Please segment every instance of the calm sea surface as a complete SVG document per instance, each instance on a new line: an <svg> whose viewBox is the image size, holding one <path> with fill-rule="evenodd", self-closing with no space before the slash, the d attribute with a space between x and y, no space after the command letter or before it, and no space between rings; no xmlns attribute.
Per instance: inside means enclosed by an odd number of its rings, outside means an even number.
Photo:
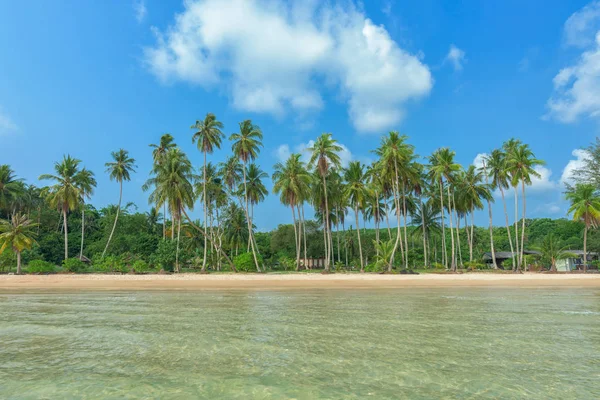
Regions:
<svg viewBox="0 0 600 400"><path fill-rule="evenodd" d="M247 291L75 293L0 293L0 399L186 399L190 398L265 399L380 399L405 398L600 399L600 290L592 289L408 289L365 291Z"/></svg>

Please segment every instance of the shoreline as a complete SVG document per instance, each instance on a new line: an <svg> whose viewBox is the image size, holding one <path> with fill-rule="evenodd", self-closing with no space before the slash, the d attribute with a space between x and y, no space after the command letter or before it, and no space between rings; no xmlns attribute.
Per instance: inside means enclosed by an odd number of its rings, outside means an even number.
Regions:
<svg viewBox="0 0 600 400"><path fill-rule="evenodd" d="M511 274L489 274L481 273L455 274L390 275L372 274L287 274L283 275L243 274L222 274L209 275L191 274L163 275L106 275L100 274L78 275L0 275L0 291L7 291L11 292L27 290L46 291L75 290L94 291L151 290L262 290L313 289L384 289L417 288L455 288L466 287L539 288L560 287L571 288L600 288L600 274L541 274L537 273Z"/></svg>

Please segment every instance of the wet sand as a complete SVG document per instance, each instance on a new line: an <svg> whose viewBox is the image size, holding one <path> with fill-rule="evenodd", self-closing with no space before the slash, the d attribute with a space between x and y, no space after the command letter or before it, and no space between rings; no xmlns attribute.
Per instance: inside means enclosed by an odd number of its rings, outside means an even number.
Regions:
<svg viewBox="0 0 600 400"><path fill-rule="evenodd" d="M0 275L0 290L5 291L36 290L88 290L92 291L147 290L201 290L212 289L216 290L245 289L350 289L401 288L422 287L426 288L449 287L523 287L527 288L548 287L600 287L600 274L541 274L537 273L511 274L468 273L462 274L381 275L377 274L211 274L206 275L194 274L160 275L103 275L99 274L81 275Z"/></svg>

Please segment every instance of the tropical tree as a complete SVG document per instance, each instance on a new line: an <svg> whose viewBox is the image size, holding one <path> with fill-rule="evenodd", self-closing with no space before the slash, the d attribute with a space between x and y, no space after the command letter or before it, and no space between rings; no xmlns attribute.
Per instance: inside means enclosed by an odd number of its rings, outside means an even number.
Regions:
<svg viewBox="0 0 600 400"><path fill-rule="evenodd" d="M85 200L91 198L97 183L93 172L85 168L83 168L78 175L78 178L76 184L79 190L82 213L81 236L80 253L79 258L81 259L83 256L83 251L85 231Z"/></svg>
<svg viewBox="0 0 600 400"><path fill-rule="evenodd" d="M246 176L247 182L246 186L247 196L250 207L249 213L251 222L253 221L254 215L254 206L258 204L264 200L268 194L268 191L263 183L263 179L268 178L268 174L261 170L259 166L254 163L252 163L247 166Z"/></svg>
<svg viewBox="0 0 600 400"><path fill-rule="evenodd" d="M346 182L345 190L345 194L348 198L354 210L356 220L357 232L357 237L359 248L360 263L361 267L361 272L364 272L364 262L361 239L359 225L359 220L360 210L364 208L368 197L368 193L366 183L364 167L359 161L352 161L344 171L344 178Z"/></svg>
<svg viewBox="0 0 600 400"><path fill-rule="evenodd" d="M0 165L0 212L5 211L9 214L11 205L22 193L23 186L21 180L17 178L14 172L9 165L3 164L5 165Z"/></svg>
<svg viewBox="0 0 600 400"><path fill-rule="evenodd" d="M21 274L21 252L26 249L31 249L31 248L35 242L32 230L37 224L33 223L25 214L13 214L9 220L0 220L0 255L9 247L16 255L17 259L17 274Z"/></svg>
<svg viewBox="0 0 600 400"><path fill-rule="evenodd" d="M153 149L152 153L153 159L154 164L157 165L161 163L164 157L168 151L176 146L173 136L168 133L164 133L160 139L159 144L150 144L149 146ZM166 237L166 203L163 207L163 241Z"/></svg>
<svg viewBox="0 0 600 400"><path fill-rule="evenodd" d="M566 199L570 202L570 206L568 213L573 215L573 220L578 221L582 221L584 225L583 258L583 264L584 272L587 272L587 236L589 228L596 228L600 220L600 194L593 184L578 183L574 187L570 187L566 194Z"/></svg>
<svg viewBox="0 0 600 400"><path fill-rule="evenodd" d="M525 230L526 210L526 198L525 187L532 184L531 177L540 178L540 174L535 169L536 166L545 165L542 160L537 159L527 144L518 143L509 147L507 154L507 167L512 177L511 181L512 185L516 188L520 182L522 191L522 220L520 250L520 254L517 266L518 270L523 263ZM516 197L516 189L515 191L515 199ZM519 240L517 235L516 240Z"/></svg>
<svg viewBox="0 0 600 400"><path fill-rule="evenodd" d="M204 216L205 226L207 226L208 216L208 201L206 192L207 176L206 170L207 162L207 154L212 154L215 148L220 149L221 143L224 136L223 132L221 130L224 126L222 122L218 121L216 117L213 113L208 113L202 121L197 120L195 124L190 127L195 130L195 132L192 137L192 142L197 144L198 150L202 152L204 156L203 171L203 194ZM207 237L204 237L203 269L205 269L207 254Z"/></svg>
<svg viewBox="0 0 600 400"><path fill-rule="evenodd" d="M331 236L329 216L329 208L327 196L327 189L326 178L331 168L341 168L341 160L338 153L342 151L342 147L338 145L336 140L333 139L331 133L322 133L308 150L312 153L310 158L309 165L315 169L321 177L323 186L324 193L325 217L324 221L325 239L325 272L330 272L330 258L331 250L329 244L332 240Z"/></svg>
<svg viewBox="0 0 600 400"><path fill-rule="evenodd" d="M542 239L541 245L535 248L535 249L539 251L540 255L542 261L550 263L550 270L556 273L556 261L575 256L569 252L565 246L561 246L561 241L553 234L551 233Z"/></svg>
<svg viewBox="0 0 600 400"><path fill-rule="evenodd" d="M106 171L109 175L110 180L116 180L119 184L119 198L116 215L113 226L106 245L102 255L104 257L112 239L117 223L121 206L123 187L123 181L130 181L132 172L135 172L136 165L135 164L135 159L130 157L128 151L120 148L119 150L111 153L113 161L106 163L107 170Z"/></svg>
<svg viewBox="0 0 600 400"><path fill-rule="evenodd" d="M40 180L54 180L56 183L50 187L44 189L44 194L47 198L51 206L59 209L63 217L64 243L64 257L66 260L69 256L68 251L68 225L67 216L68 212L77 208L81 199L80 186L81 171L79 167L81 161L66 154L61 162L54 163L55 174L44 174L39 177Z"/></svg>
<svg viewBox="0 0 600 400"><path fill-rule="evenodd" d="M433 198L430 198L426 201L420 201L420 207L415 210L412 214L411 223L414 227L413 233L416 234L420 232L424 238L424 248L428 249L424 253L430 253L429 249L430 245L431 235L434 233L438 233L441 231L440 222L440 213L439 206ZM428 265L427 261L425 265Z"/></svg>
<svg viewBox="0 0 600 400"><path fill-rule="evenodd" d="M494 241L493 230L493 217L491 204L493 200L493 196L486 199L488 207L489 223L490 247L491 252L492 264L494 269L498 269L496 258ZM487 165L487 156L483 156L482 163L480 169L483 174L485 178L485 183L489 190L491 196L491 191L493 187L489 182L489 177Z"/></svg>
<svg viewBox="0 0 600 400"><path fill-rule="evenodd" d="M273 183L273 192L280 195L280 201L291 208L293 218L296 249L296 270L298 270L300 265L300 257L301 239L302 235L301 226L296 224L296 208L299 212L299 206L308 192L311 178L304 164L300 158L301 154L292 154L284 164L278 162L274 167L274 172L272 177Z"/></svg>
<svg viewBox="0 0 600 400"><path fill-rule="evenodd" d="M390 269L393 255L394 242L391 239L387 241L374 241L373 243L376 250L375 263L377 266L382 268L383 270Z"/></svg>
<svg viewBox="0 0 600 400"><path fill-rule="evenodd" d="M234 154L243 164L244 168L242 169L243 175L243 180L245 204L245 212L248 225L249 236L254 260L258 272L261 272L256 254L257 250L253 237L252 222L249 213L249 202L247 184L247 171L246 169L248 162L256 159L262 146L262 132L259 127L255 125L249 119L239 123L239 133L233 133L228 139L233 141L232 150Z"/></svg>
<svg viewBox="0 0 600 400"><path fill-rule="evenodd" d="M462 184L460 193L461 201L465 204L467 211L471 218L470 234L468 235L469 247L469 261L473 263L474 221L474 213L476 209L480 210L484 208L482 200L485 200L489 202L493 201L493 197L489 185L483 182L483 172L471 164L465 172L462 180Z"/></svg>

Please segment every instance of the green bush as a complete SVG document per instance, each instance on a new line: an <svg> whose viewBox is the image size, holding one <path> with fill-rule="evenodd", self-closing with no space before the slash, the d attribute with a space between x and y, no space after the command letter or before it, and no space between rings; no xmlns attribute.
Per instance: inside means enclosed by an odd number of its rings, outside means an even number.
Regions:
<svg viewBox="0 0 600 400"><path fill-rule="evenodd" d="M66 271L70 272L77 273L85 272L87 268L86 264L77 258L68 258L64 260L63 261L63 265Z"/></svg>
<svg viewBox="0 0 600 400"><path fill-rule="evenodd" d="M172 240L161 240L158 244L157 249L151 257L151 263L155 265L158 269L162 269L173 273L176 259L176 241Z"/></svg>
<svg viewBox="0 0 600 400"><path fill-rule="evenodd" d="M32 274L53 273L57 272L58 269L57 266L52 263L42 260L34 260L28 263L26 270L27 272Z"/></svg>
<svg viewBox="0 0 600 400"><path fill-rule="evenodd" d="M256 272L256 266L254 261L254 257L252 253L242 253L234 258L233 262L237 270L241 272ZM261 265L263 261L262 257L259 255L257 255L259 265Z"/></svg>
<svg viewBox="0 0 600 400"><path fill-rule="evenodd" d="M465 262L464 264L466 268L473 270L480 270L487 269L487 265L483 263L474 261L470 262Z"/></svg>
<svg viewBox="0 0 600 400"><path fill-rule="evenodd" d="M280 257L279 260L281 266L283 270L288 271L295 270L296 268L296 260L290 257L287 257L283 256L285 257ZM254 263L253 257L252 259L252 263Z"/></svg>
<svg viewBox="0 0 600 400"><path fill-rule="evenodd" d="M146 273L150 271L151 269L148 263L143 260L137 260L132 264L133 270L137 273Z"/></svg>
<svg viewBox="0 0 600 400"><path fill-rule="evenodd" d="M366 265L365 264L364 271L367 272L379 272L383 271L382 265L379 264L381 263L370 263Z"/></svg>
<svg viewBox="0 0 600 400"><path fill-rule="evenodd" d="M94 260L92 264L92 268L94 272L105 273L114 273L116 272L125 273L129 272L130 269L121 257L111 255L103 258L99 257L94 257Z"/></svg>
<svg viewBox="0 0 600 400"><path fill-rule="evenodd" d="M432 266L435 268L433 269L445 269L444 265L440 263L436 262L435 262L433 264L432 262Z"/></svg>

